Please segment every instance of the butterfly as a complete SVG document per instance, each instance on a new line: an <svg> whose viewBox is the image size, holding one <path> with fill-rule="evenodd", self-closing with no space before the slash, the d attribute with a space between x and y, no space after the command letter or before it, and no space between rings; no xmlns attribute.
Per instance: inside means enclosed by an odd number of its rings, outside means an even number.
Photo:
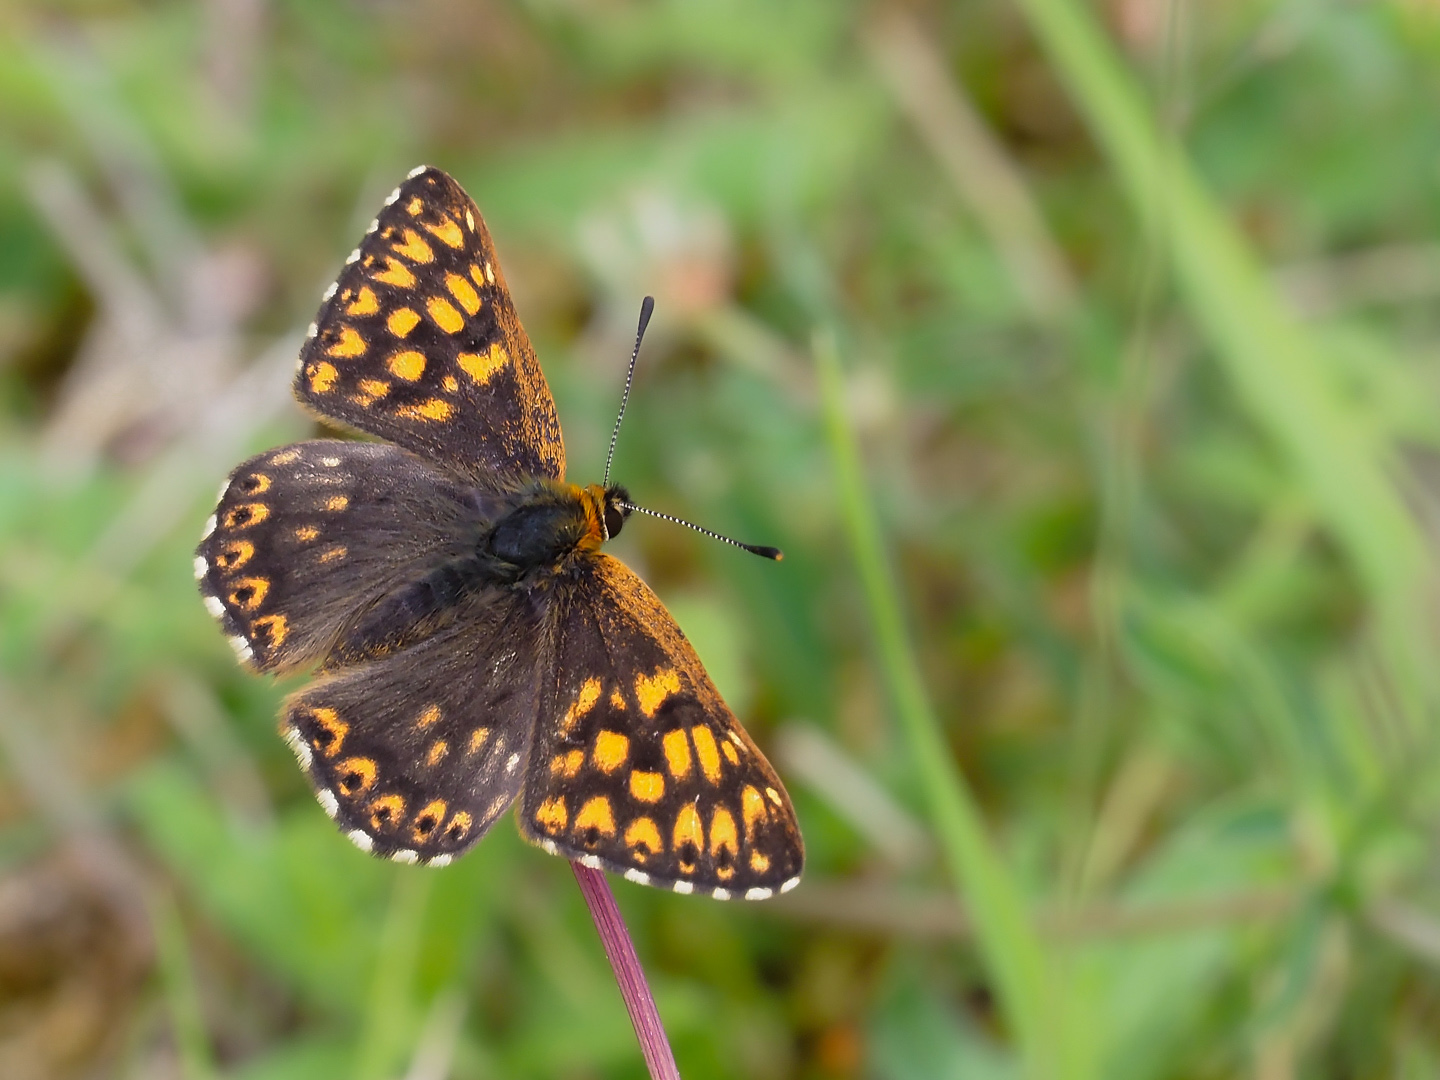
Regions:
<svg viewBox="0 0 1440 1080"><path fill-rule="evenodd" d="M279 723L326 812L358 848L400 862L443 866L475 844L513 803L522 836L550 853L673 891L762 900L797 884L804 846L789 797L772 767L726 706L679 627L644 581L602 548L635 508L619 485L565 482L565 448L552 395L512 303L490 235L474 202L449 175L421 166L393 191L329 290L301 349L294 390L301 404L324 419L381 441L311 440L260 453L231 472L193 561L203 600L246 666L266 674L313 668L315 679L285 701Z"/></svg>

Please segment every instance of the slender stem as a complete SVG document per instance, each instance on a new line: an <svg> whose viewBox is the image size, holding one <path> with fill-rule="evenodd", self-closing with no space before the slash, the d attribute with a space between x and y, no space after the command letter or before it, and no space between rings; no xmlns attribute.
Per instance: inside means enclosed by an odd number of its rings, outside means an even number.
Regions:
<svg viewBox="0 0 1440 1080"><path fill-rule="evenodd" d="M571 867L591 913L607 957L611 965L633 1025L652 1080L680 1080L679 1073L647 981L622 916L603 872L572 862Z"/></svg>
<svg viewBox="0 0 1440 1080"><path fill-rule="evenodd" d="M926 689L865 481L857 441L846 412L844 377L834 333L819 331L813 342L822 407L837 482L840 509L854 556L876 643L881 672L889 685L897 720L914 756L917 785L929 804L932 822L955 881L973 916L978 944L990 970L1030 1080L1084 1077L1085 1065L1068 1053L1059 982L1061 971L1053 949L1047 951L1036 934L1023 890L990 840L979 807L958 768Z"/></svg>

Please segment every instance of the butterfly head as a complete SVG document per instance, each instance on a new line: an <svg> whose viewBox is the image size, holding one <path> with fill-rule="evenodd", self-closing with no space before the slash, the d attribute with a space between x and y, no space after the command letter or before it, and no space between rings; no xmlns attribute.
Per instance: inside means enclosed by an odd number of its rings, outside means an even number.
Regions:
<svg viewBox="0 0 1440 1080"><path fill-rule="evenodd" d="M581 490L581 499L588 517L594 524L600 542L608 541L618 535L631 511L628 492L623 486L617 485L604 486L593 483Z"/></svg>

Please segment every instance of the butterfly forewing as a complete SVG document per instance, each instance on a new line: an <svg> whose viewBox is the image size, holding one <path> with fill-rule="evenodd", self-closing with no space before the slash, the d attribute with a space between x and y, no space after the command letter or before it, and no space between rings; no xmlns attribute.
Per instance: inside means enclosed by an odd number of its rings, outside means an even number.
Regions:
<svg viewBox="0 0 1440 1080"><path fill-rule="evenodd" d="M280 729L302 762L324 808L356 845L381 857L440 865L472 846L508 807L519 790L536 711L537 617L521 593L495 590L475 594L462 604L453 623L427 639L374 661L343 668L315 682L286 701Z"/></svg>
<svg viewBox="0 0 1440 1080"><path fill-rule="evenodd" d="M491 238L475 204L453 179L438 169L419 169L395 190L334 284L302 349L294 391L303 402L322 415L447 464L480 481L496 478L512 483L526 477L563 478L566 457L552 396L527 336L516 316Z"/></svg>
<svg viewBox="0 0 1440 1080"><path fill-rule="evenodd" d="M207 608L216 616L242 659L262 671L283 671L323 659L344 629L375 601L424 573L427 567L463 556L473 548L483 523L472 491L404 449L381 444L317 440L271 450L242 464L229 476L195 557L195 571Z"/></svg>
<svg viewBox="0 0 1440 1080"><path fill-rule="evenodd" d="M564 661L543 676L539 718L519 813L522 833L550 851L586 861L641 882L728 898L762 899L793 885L802 871L803 847L791 804L773 770L723 702L683 634L650 589L619 561L602 554L586 559L556 598L556 655Z"/></svg>

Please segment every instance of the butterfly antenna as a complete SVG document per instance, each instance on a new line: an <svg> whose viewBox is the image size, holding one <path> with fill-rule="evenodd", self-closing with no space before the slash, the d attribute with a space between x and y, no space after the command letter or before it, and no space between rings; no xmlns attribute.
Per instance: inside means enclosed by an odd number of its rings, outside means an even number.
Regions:
<svg viewBox="0 0 1440 1080"><path fill-rule="evenodd" d="M634 349L630 360L619 412L612 433L602 486L608 488L608 481L621 425L628 402L641 343L654 309L654 299L650 296L645 296L642 303Z"/></svg>
<svg viewBox="0 0 1440 1080"><path fill-rule="evenodd" d="M744 543L671 515L647 509L628 502L620 502L616 504L628 511L636 512L684 526L713 539L718 540L759 556L776 561L783 560L783 552L778 548L771 546L753 545Z"/></svg>

